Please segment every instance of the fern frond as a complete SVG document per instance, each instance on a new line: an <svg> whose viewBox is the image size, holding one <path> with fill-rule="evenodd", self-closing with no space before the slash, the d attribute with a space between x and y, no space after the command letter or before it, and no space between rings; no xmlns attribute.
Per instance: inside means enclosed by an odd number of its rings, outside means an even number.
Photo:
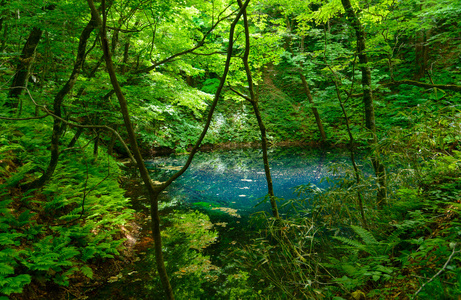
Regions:
<svg viewBox="0 0 461 300"><path fill-rule="evenodd" d="M358 241L343 237L339 236L334 236L332 237L344 243L345 244L350 246L359 250L363 249L364 245Z"/></svg>
<svg viewBox="0 0 461 300"><path fill-rule="evenodd" d="M366 245L375 245L379 243L373 235L367 230L361 227L352 225L351 227L355 232L357 234L360 236Z"/></svg>
<svg viewBox="0 0 461 300"><path fill-rule="evenodd" d="M14 274L14 269L13 267L9 265L4 263L0 263L0 275L5 275Z"/></svg>
<svg viewBox="0 0 461 300"><path fill-rule="evenodd" d="M80 270L82 273L82 274L91 279L93 278L93 272L91 268L87 265L83 265L80 269Z"/></svg>

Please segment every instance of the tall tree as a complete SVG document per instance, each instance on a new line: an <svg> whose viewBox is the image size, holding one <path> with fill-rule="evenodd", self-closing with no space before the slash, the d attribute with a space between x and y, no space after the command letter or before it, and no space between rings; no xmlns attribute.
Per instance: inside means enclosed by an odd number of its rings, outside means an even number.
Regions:
<svg viewBox="0 0 461 300"><path fill-rule="evenodd" d="M158 206L158 198L160 193L187 170L205 135L210 125L212 117L225 82L229 69L232 53L235 27L243 12L246 8L250 0L247 0L240 9L230 27L229 40L226 63L224 69L224 73L210 109L205 126L200 137L193 148L186 163L180 170L164 183L159 186L154 186L150 178L146 167L143 162L143 158L140 151L130 118L130 114L128 108L128 104L121 89L113 63L110 51L107 34L107 15L105 7L105 0L102 1L103 20L99 15L99 13L94 5L93 0L88 0L88 4L91 10L92 16L96 19L100 29L102 46L106 63L107 72L109 73L111 84L119 102L121 111L133 153L137 163L137 166L148 193L151 209L150 209L152 221L152 232L155 243L154 246L157 268L167 299L174 299L173 290L170 283L164 262L160 226L160 220Z"/></svg>
<svg viewBox="0 0 461 300"><path fill-rule="evenodd" d="M93 31L96 26L96 19L92 17L82 32L80 38L76 57L72 72L66 83L56 95L54 98L53 107L53 112L58 118L54 118L51 142L50 161L47 168L41 177L27 185L28 188L39 188L44 186L51 178L58 164L60 153L59 146L61 137L65 128L65 124L60 119L62 116L62 105L65 98L73 88L81 71L85 56L87 43L92 31Z"/></svg>
<svg viewBox="0 0 461 300"><path fill-rule="evenodd" d="M268 151L268 141L266 132L266 128L262 119L258 103L258 99L256 94L254 90L254 85L252 75L249 64L250 44L250 38L249 27L246 9L243 12L243 16L245 36L245 50L242 59L247 79L247 81L250 97L245 97L251 104L253 108L258 124L260 130L261 138L261 146L263 154L263 161L266 178L266 182L267 182L269 199L273 215L276 219L280 218L274 192L272 178L269 164ZM237 0L241 9L243 5L241 0Z"/></svg>
<svg viewBox="0 0 461 300"><path fill-rule="evenodd" d="M346 14L351 25L355 31L357 42L357 54L362 75L362 81L363 99L365 114L365 119L366 127L372 135L372 141L375 145L377 141L375 118L373 103L373 97L371 85L371 72L368 63L368 57L366 51L366 40L365 31L351 4L350 0L341 0L343 6L346 12ZM387 193L385 168L377 155L372 155L372 163L377 180L378 187L377 200L378 207L381 207L386 204Z"/></svg>
<svg viewBox="0 0 461 300"><path fill-rule="evenodd" d="M18 106L18 101L12 99L17 99L22 93L27 84L28 78L29 80L30 69L35 57L35 52L38 44L42 36L43 30L35 26L30 33L23 48L16 67L16 71L14 76L8 96L11 100L7 102L7 105L14 108Z"/></svg>
<svg viewBox="0 0 461 300"><path fill-rule="evenodd" d="M318 129L322 139L322 142L326 142L326 134L321 120L320 115L316 107L315 108L315 103L312 96L308 83L305 76L300 71L300 76L302 83L303 88L306 95L310 104L312 107L312 112L314 115Z"/></svg>

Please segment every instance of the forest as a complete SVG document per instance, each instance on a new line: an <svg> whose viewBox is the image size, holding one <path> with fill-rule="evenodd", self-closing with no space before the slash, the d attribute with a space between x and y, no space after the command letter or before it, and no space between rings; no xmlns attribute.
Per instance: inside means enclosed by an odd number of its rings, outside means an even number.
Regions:
<svg viewBox="0 0 461 300"><path fill-rule="evenodd" d="M394 299L461 299L461 0L84 0L0 0L0 300L53 299ZM252 208L255 212L245 218L230 204L224 208L207 201L193 204L188 200L199 196L186 193L180 201L166 196L203 153L225 153L248 171L248 161L234 155L231 149L255 149L265 194ZM332 174L320 179L327 187L306 180L296 186L292 197L281 196L277 188L278 174L272 170L278 150L297 146L313 154L343 152L343 164L329 163ZM177 165L161 165L163 177L156 177L152 161L174 155ZM245 184L253 181L236 171L235 178ZM303 165L304 156L298 155L290 168ZM216 161L210 160L205 167L218 169Z"/></svg>

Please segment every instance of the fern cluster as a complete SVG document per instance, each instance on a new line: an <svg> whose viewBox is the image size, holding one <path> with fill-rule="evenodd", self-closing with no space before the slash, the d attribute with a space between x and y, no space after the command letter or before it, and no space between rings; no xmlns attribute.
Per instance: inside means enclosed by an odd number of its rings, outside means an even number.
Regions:
<svg viewBox="0 0 461 300"><path fill-rule="evenodd" d="M0 294L7 295L23 292L24 287L34 281L46 282L51 281L59 285L68 286L73 277L82 275L92 279L93 273L91 264L98 260L112 258L119 253L123 240L119 238L120 227L130 219L133 211L129 207L129 203L117 181L120 175L120 170L115 160L103 151L98 155L98 160L94 160L92 151L88 149L67 152L61 155L61 159L52 179L42 190L22 191L17 188L40 175L40 171L46 167L48 152L40 141L45 139L49 124L45 122L31 126L29 121L10 123L7 131L5 126L0 126L0 176L0 250ZM64 136L64 141L69 141L71 134Z"/></svg>

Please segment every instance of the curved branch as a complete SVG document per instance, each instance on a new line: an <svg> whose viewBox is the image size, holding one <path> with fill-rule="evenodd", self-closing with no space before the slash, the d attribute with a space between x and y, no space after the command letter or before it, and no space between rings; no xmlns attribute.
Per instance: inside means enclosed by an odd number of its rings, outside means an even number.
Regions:
<svg viewBox="0 0 461 300"><path fill-rule="evenodd" d="M250 102L252 101L251 98L241 93L232 87L233 86L228 85L228 88L233 92L239 96Z"/></svg>
<svg viewBox="0 0 461 300"><path fill-rule="evenodd" d="M444 271L447 267L449 263L455 254L460 252L460 250L456 251L455 252L457 243L455 243L451 254L442 268L432 277L419 288L415 293L412 298L413 299L415 299L417 295L421 292L424 287L431 282Z"/></svg>
<svg viewBox="0 0 461 300"><path fill-rule="evenodd" d="M40 105L35 101L27 88L25 88L26 92L33 103L37 107L47 114L40 117L33 118L13 119L16 120L24 120L42 118L50 116L69 126L79 128L105 129L113 133L117 138L126 150L128 155L132 162L136 165L137 163L130 150L128 146L118 132L114 129L109 126L105 125L84 125L72 123L65 119L56 115L47 109L46 105ZM0 119L5 119L10 120L14 118L6 118L0 117Z"/></svg>
<svg viewBox="0 0 461 300"><path fill-rule="evenodd" d="M0 119L5 120L17 121L28 120L40 119L48 117L48 115L44 115L42 116L35 117L21 118L17 118L1 117L0 115Z"/></svg>
<svg viewBox="0 0 461 300"><path fill-rule="evenodd" d="M406 84L407 85L417 86L419 87L428 89L435 88L442 90L448 90L457 92L461 92L461 86L459 85L445 84L447 85L441 84L437 84L431 83L431 84L418 81L410 80L397 80L399 81L394 81L383 83L381 83L379 87L377 89L384 87L397 86ZM353 94L347 91L344 92L351 98L363 97L363 93L355 94Z"/></svg>
<svg viewBox="0 0 461 300"><path fill-rule="evenodd" d="M235 14L235 11L230 14L220 19L218 19L204 35L202 39L197 43L197 45L191 48L177 53L172 55L171 56L151 65L149 67L135 71L134 70L133 74L138 74L150 72L159 66L168 62L170 62L175 59L175 58L186 54L191 53L196 50L203 46L205 43L206 39L211 33L219 24L219 23L228 18L232 15ZM229 6L228 5L223 12L220 13L221 16L224 12Z"/></svg>
<svg viewBox="0 0 461 300"><path fill-rule="evenodd" d="M212 116L216 107L218 101L226 80L230 67L230 63L233 56L232 53L234 42L234 36L235 28L240 18L246 9L250 0L246 0L244 4L242 5L233 22L230 27L229 37L229 41L224 71L213 101L208 114L206 123L199 138L191 151L188 159L186 163L181 170L180 170L175 174L168 180L158 187L162 191L186 171L205 136L209 127L211 123Z"/></svg>

